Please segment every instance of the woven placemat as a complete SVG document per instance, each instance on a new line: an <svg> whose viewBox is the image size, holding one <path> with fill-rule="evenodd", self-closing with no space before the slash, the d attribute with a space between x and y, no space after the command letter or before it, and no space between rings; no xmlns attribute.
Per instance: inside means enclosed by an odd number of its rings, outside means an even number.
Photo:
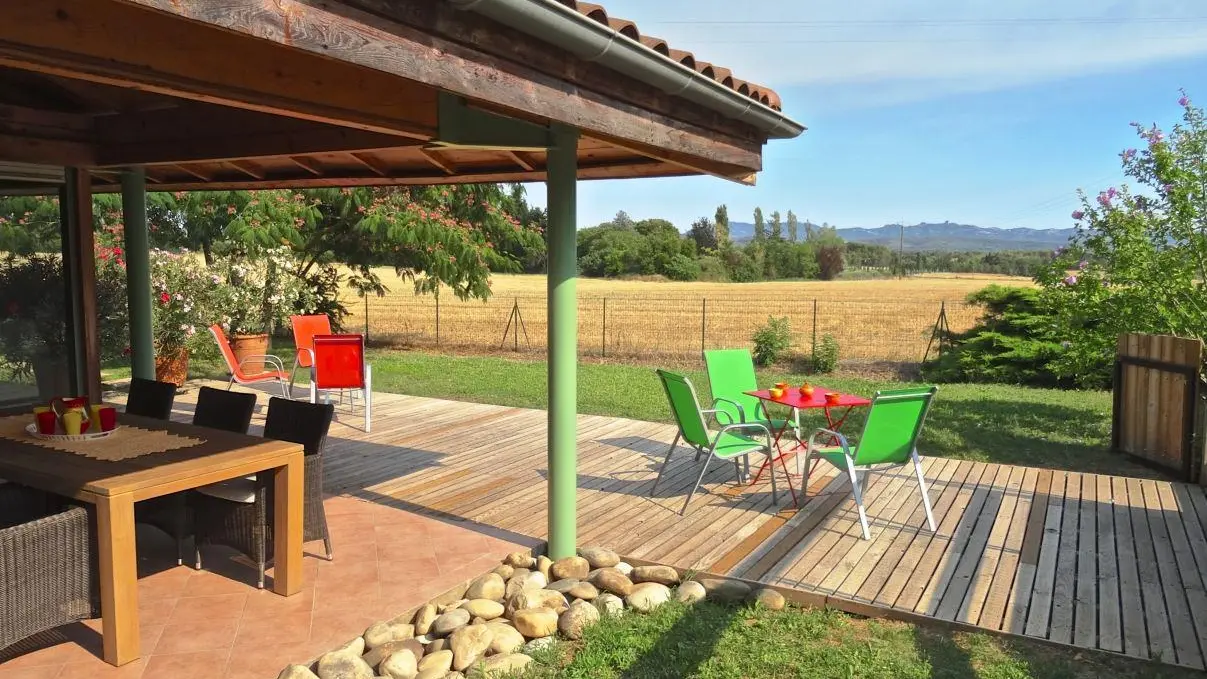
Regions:
<svg viewBox="0 0 1207 679"><path fill-rule="evenodd" d="M203 443L202 439L177 435L161 430L149 430L123 424L108 437L86 441L68 442L36 438L27 432L25 427L33 421L32 414L0 418L0 437L106 461L121 461L146 455L194 446Z"/></svg>

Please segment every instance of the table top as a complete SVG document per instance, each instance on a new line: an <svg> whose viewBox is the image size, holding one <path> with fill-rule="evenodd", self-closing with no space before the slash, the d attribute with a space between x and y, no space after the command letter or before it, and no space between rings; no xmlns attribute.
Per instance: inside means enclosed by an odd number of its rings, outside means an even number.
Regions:
<svg viewBox="0 0 1207 679"><path fill-rule="evenodd" d="M761 390L745 392L747 394L772 403L799 409L838 407L850 407L867 406L871 404L871 400L860 396L835 392L839 394L838 403L831 403L826 401L825 397L831 390L815 386L812 398L807 398L800 393L799 386L790 386L780 398L772 398L769 390Z"/></svg>
<svg viewBox="0 0 1207 679"><path fill-rule="evenodd" d="M119 423L201 439L202 443L193 446L117 461L98 460L21 441L0 438L0 477L14 482L84 500L97 495L106 496L134 492L139 500L175 492L182 487L193 487L188 480L203 477L233 477L258 470L226 473L263 464L260 470L275 467L281 458L304 452L302 445L209 428L119 413Z"/></svg>

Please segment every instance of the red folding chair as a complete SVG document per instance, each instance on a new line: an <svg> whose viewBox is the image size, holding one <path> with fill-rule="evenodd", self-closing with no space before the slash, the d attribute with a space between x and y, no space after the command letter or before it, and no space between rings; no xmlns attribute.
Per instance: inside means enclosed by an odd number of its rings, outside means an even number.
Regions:
<svg viewBox="0 0 1207 679"><path fill-rule="evenodd" d="M372 391L371 386L371 366L366 362L364 335L348 334L329 335L314 335L312 339L312 360L310 380L310 401L317 404L319 392L324 392L324 402L330 402L328 392L339 391L342 400L343 393L348 392L351 409L355 410L356 391L362 392L364 401L364 432L370 432Z"/></svg>
<svg viewBox="0 0 1207 679"><path fill-rule="evenodd" d="M238 361L221 326L216 324L209 327L211 331L227 365L230 376L227 389L236 383L244 385L266 382L276 382L285 398L291 398L285 378L284 366L280 358L273 355L257 355L245 357L242 363ZM261 361L274 369L253 373L243 371L243 363Z"/></svg>
<svg viewBox="0 0 1207 679"><path fill-rule="evenodd" d="M291 372L289 385L291 390L294 384L298 368L311 369L313 362L313 337L317 335L328 335L332 334L330 319L326 314L317 314L315 315L294 315L290 318L295 344L295 362Z"/></svg>

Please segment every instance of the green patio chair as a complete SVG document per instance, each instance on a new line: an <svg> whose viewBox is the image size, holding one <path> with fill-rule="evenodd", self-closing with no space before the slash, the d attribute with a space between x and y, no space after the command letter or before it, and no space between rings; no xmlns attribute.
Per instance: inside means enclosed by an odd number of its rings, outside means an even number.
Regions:
<svg viewBox="0 0 1207 679"><path fill-rule="evenodd" d="M745 393L759 389L752 356L747 349L718 349L704 351L704 360L713 398L712 408L729 416L731 422L755 422L765 424L775 433L782 429L799 443L799 414L794 408L791 419L773 418L769 417L760 399Z"/></svg>
<svg viewBox="0 0 1207 679"><path fill-rule="evenodd" d="M807 489L811 460L815 457L826 461L848 475L858 510L863 539L868 540L870 535L863 497L866 492L869 477L875 465L903 465L912 460L928 524L933 533L936 529L919 455L916 446L926 415L937 389L932 387L875 392L863 430L853 451L845 435L826 429L818 429L809 437L804 476L802 487ZM818 446L819 435L831 442L838 441L838 446ZM857 479L860 467L863 473L862 483Z"/></svg>
<svg viewBox="0 0 1207 679"><path fill-rule="evenodd" d="M679 514L683 515L700 484L713 457L733 463L740 483L743 475L738 458L745 458L751 453L756 452L772 457L771 432L764 423L752 422L731 422L724 424L719 431L711 432L704 416L722 414L715 410L701 410L695 390L689 379L682 375L663 370L657 370L679 429L651 489L653 494L678 444L681 439L696 451L696 461L702 456L707 456L698 477ZM774 471L771 475L773 502L778 502ZM743 430L755 432L751 435L736 433Z"/></svg>

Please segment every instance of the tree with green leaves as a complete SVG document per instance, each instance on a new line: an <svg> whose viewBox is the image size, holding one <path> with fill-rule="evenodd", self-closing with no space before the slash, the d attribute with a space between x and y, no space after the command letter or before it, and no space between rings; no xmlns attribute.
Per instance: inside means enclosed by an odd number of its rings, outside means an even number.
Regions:
<svg viewBox="0 0 1207 679"><path fill-rule="evenodd" d="M1043 302L1055 311L1066 349L1053 363L1058 374L1077 377L1084 386L1105 384L1119 333L1128 332L1203 337L1207 327L1207 120L1203 108L1194 105L1184 91L1180 101L1183 119L1169 130L1132 123L1143 144L1121 153L1123 172L1142 187L1134 192L1127 186L1108 188L1092 198L1081 192L1081 207L1071 214L1076 226L1068 247L1057 250L1049 267L1036 276L1044 291Z"/></svg>
<svg viewBox="0 0 1207 679"><path fill-rule="evenodd" d="M770 236L772 240L783 240L783 231L780 212L778 211L773 211L770 216L771 217L770 228Z"/></svg>
<svg viewBox="0 0 1207 679"><path fill-rule="evenodd" d="M724 248L730 244L729 223L727 206L723 204L717 207L714 218L715 228L715 234L718 247Z"/></svg>
<svg viewBox="0 0 1207 679"><path fill-rule="evenodd" d="M798 239L799 233L799 227L798 218L791 209L787 213L787 224L788 240L795 243Z"/></svg>
<svg viewBox="0 0 1207 679"><path fill-rule="evenodd" d="M766 236L765 222L761 207L756 207L754 210L754 226L753 241L763 241Z"/></svg>
<svg viewBox="0 0 1207 679"><path fill-rule="evenodd" d="M687 236L694 241L696 245L697 252L703 254L717 250L718 244L717 230L715 224L707 217L702 217L693 222Z"/></svg>

